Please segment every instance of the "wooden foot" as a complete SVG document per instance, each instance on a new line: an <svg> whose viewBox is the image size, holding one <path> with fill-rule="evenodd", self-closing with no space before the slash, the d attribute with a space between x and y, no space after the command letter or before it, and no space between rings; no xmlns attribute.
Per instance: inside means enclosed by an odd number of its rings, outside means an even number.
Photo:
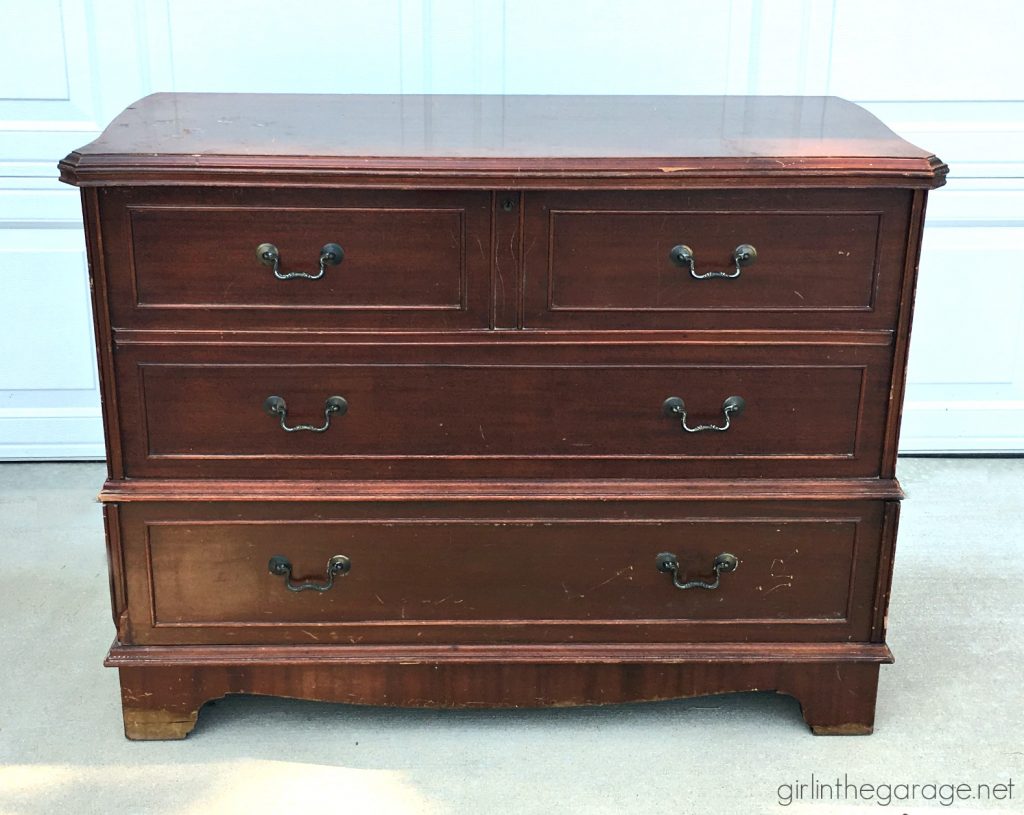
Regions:
<svg viewBox="0 0 1024 815"><path fill-rule="evenodd" d="M826 736L835 735L841 736L846 735L871 735L873 732L873 725L869 725L853 722L851 723L832 725L818 725L810 724L811 730L814 735Z"/></svg>
<svg viewBox="0 0 1024 815"><path fill-rule="evenodd" d="M866 663L787 666L778 691L792 695L800 702L805 720L815 735L868 735L873 732L879 665Z"/></svg>
<svg viewBox="0 0 1024 815"><path fill-rule="evenodd" d="M123 707L124 731L127 738L133 740L173 740L184 739L195 726L198 716L198 710L186 714L171 710L154 710Z"/></svg>
<svg viewBox="0 0 1024 815"><path fill-rule="evenodd" d="M123 668L119 670L121 683L124 730L126 738L133 740L165 740L184 739L196 724L200 707L209 699L201 689L189 681L190 673L174 668Z"/></svg>

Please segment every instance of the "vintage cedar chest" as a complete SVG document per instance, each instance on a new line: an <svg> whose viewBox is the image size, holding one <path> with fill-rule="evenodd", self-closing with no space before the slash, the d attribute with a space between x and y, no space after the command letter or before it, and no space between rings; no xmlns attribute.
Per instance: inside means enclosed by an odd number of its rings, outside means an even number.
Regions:
<svg viewBox="0 0 1024 815"><path fill-rule="evenodd" d="M109 459L104 501L116 637L106 662L120 670L125 730L130 739L179 738L191 731L203 702L233 692L391 705L498 706L593 704L759 689L793 694L815 733L866 733L872 730L879 665L892 660L884 638L900 493L894 472L916 272L927 190L943 184L946 165L895 136L869 113L839 98L735 97L351 96L156 94L126 109L98 140L61 161L62 179L82 188Z"/></svg>

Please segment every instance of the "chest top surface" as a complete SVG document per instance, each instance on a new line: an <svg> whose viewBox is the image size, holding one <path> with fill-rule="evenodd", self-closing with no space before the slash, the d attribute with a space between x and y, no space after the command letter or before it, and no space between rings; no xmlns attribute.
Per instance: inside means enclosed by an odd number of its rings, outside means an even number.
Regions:
<svg viewBox="0 0 1024 815"><path fill-rule="evenodd" d="M552 96L228 94L158 93L138 101L116 118L96 141L70 154L61 164L62 180L79 185L177 182L222 183L242 172L278 180L289 173L297 181L417 174L422 181L433 179L468 186L579 178L637 180L648 185L675 186L702 179L784 178L789 182L838 176L874 186L934 187L942 184L947 168L935 156L902 140L865 109L837 97L729 96Z"/></svg>

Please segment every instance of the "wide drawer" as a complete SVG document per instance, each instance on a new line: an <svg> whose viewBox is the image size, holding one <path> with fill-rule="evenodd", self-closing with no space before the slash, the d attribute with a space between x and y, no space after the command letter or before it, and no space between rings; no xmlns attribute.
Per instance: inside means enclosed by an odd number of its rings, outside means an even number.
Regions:
<svg viewBox="0 0 1024 815"><path fill-rule="evenodd" d="M886 328L895 325L904 265L911 198L907 191L741 190L672 192L557 192L530 194L526 202L523 324L528 328Z"/></svg>
<svg viewBox="0 0 1024 815"><path fill-rule="evenodd" d="M868 640L872 624L883 506L880 502L808 505L796 503L624 503L612 507L578 502L540 506L472 504L387 505L277 504L127 505L120 512L131 636L134 643L387 643L818 640ZM677 588L672 573L659 569L663 552L676 557L676 582L715 583L715 558L733 555L738 567L718 575L717 588ZM328 580L328 560L343 555L347 570ZM278 564L286 559L291 577Z"/></svg>
<svg viewBox="0 0 1024 815"><path fill-rule="evenodd" d="M118 347L119 409L127 477L314 478L351 479L385 478L580 477L638 478L876 476L880 470L889 393L890 349L889 345L758 345L683 342L630 345L550 344L269 346L125 345Z"/></svg>
<svg viewBox="0 0 1024 815"><path fill-rule="evenodd" d="M485 328L489 325L490 233L490 194L475 192L419 192L323 190L144 190L100 190L112 325L116 327L259 328L313 326L340 328Z"/></svg>

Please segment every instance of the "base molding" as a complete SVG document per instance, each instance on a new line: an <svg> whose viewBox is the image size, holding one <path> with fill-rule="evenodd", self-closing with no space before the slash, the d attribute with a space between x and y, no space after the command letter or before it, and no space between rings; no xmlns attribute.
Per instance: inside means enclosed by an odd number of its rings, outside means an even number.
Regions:
<svg viewBox="0 0 1024 815"><path fill-rule="evenodd" d="M485 663L576 664L740 662L839 663L853 662L893 663L892 653L884 643L632 643L532 645L445 645L423 646L393 645L322 645L297 647L292 645L126 645L114 642L104 663L107 667L160 666L206 666L369 664L439 664L452 663L472 665Z"/></svg>
<svg viewBox="0 0 1024 815"><path fill-rule="evenodd" d="M905 496L896 478L788 479L702 479L675 481L630 479L608 480L595 479L566 481L540 479L493 481L418 481L256 480L245 481L220 479L184 480L146 478L139 480L114 479L106 481L98 499L105 503L156 502L275 502L304 503L385 501L392 502L441 501L494 502L527 501L551 502L584 500L605 501L825 501L902 500Z"/></svg>
<svg viewBox="0 0 1024 815"><path fill-rule="evenodd" d="M723 662L715 661L618 663L440 662L415 662L163 665L119 664L125 735L132 740L183 739L196 724L199 710L207 702L232 694L263 695L368 705L439 708L507 708L596 705L676 699L744 691L773 691L793 696L799 701L807 724L815 734L855 735L873 732L879 662Z"/></svg>

